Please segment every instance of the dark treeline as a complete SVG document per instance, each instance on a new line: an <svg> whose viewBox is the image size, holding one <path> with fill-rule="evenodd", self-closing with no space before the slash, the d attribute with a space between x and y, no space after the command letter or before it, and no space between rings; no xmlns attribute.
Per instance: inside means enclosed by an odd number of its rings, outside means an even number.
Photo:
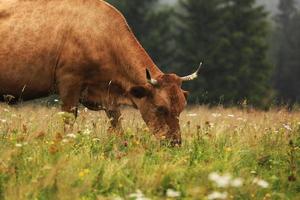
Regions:
<svg viewBox="0 0 300 200"><path fill-rule="evenodd" d="M277 93L278 100L291 106L295 104L300 102L300 12L296 8L295 4L295 0L281 0L279 6L280 13L275 18L276 22L276 26L274 30L273 37L273 41L272 49L274 52L273 59L276 66L274 79L275 85L275 89Z"/></svg>
<svg viewBox="0 0 300 200"><path fill-rule="evenodd" d="M249 105L257 107L266 108L272 105L292 105L300 102L300 13L296 8L294 0L281 0L279 7L279 13L272 22L264 7L257 5L255 0L180 0L173 6L162 6L159 0L107 0L121 10L139 40L159 67L166 73L174 72L180 75L190 74L203 60L204 65L201 71L201 76L198 80L185 85L184 87L191 92L190 103L196 103L214 105L222 104L226 106L235 105Z"/></svg>

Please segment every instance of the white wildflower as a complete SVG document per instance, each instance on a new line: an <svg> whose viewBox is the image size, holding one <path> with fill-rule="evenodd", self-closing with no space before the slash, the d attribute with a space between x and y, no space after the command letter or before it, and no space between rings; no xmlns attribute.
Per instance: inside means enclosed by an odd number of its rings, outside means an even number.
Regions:
<svg viewBox="0 0 300 200"><path fill-rule="evenodd" d="M0 120L2 123L6 123L8 121L5 119L0 119Z"/></svg>
<svg viewBox="0 0 300 200"><path fill-rule="evenodd" d="M235 116L236 115L230 114L229 113L228 117L234 118Z"/></svg>
<svg viewBox="0 0 300 200"><path fill-rule="evenodd" d="M14 145L19 148L23 146L22 144L18 143Z"/></svg>
<svg viewBox="0 0 300 200"><path fill-rule="evenodd" d="M139 190L136 190L136 192L129 195L130 198L135 198L135 200L151 200L149 198L145 197L143 193Z"/></svg>
<svg viewBox="0 0 300 200"><path fill-rule="evenodd" d="M114 197L113 200L123 200L123 198L119 197Z"/></svg>
<svg viewBox="0 0 300 200"><path fill-rule="evenodd" d="M31 157L27 157L28 162L29 161L32 161L34 159Z"/></svg>
<svg viewBox="0 0 300 200"><path fill-rule="evenodd" d="M259 186L263 188L268 188L269 187L269 183L267 181L257 178L256 177L253 181L253 183L258 185Z"/></svg>
<svg viewBox="0 0 300 200"><path fill-rule="evenodd" d="M216 191L212 193L207 196L207 197L209 200L222 199L227 199L228 193L227 192L221 193Z"/></svg>
<svg viewBox="0 0 300 200"><path fill-rule="evenodd" d="M97 142L102 141L98 138L93 138L92 140L95 142Z"/></svg>
<svg viewBox="0 0 300 200"><path fill-rule="evenodd" d="M92 131L88 129L86 129L83 131L83 135L90 135Z"/></svg>
<svg viewBox="0 0 300 200"><path fill-rule="evenodd" d="M140 191L142 190L136 190L136 192L135 193L131 193L129 196L129 197L134 198L144 197L144 194Z"/></svg>
<svg viewBox="0 0 300 200"><path fill-rule="evenodd" d="M292 127L291 129L290 125L286 124L283 124L283 126L286 130L291 131L292 131Z"/></svg>
<svg viewBox="0 0 300 200"><path fill-rule="evenodd" d="M59 102L59 100L58 99L54 99L54 102Z"/></svg>
<svg viewBox="0 0 300 200"><path fill-rule="evenodd" d="M172 189L168 189L166 193L166 196L170 198L176 198L181 196L181 193Z"/></svg>
<svg viewBox="0 0 300 200"><path fill-rule="evenodd" d="M239 121L244 121L245 123L246 119L240 117L236 119Z"/></svg>
<svg viewBox="0 0 300 200"><path fill-rule="evenodd" d="M150 198L144 197L139 197L134 200L152 200Z"/></svg>
<svg viewBox="0 0 300 200"><path fill-rule="evenodd" d="M196 113L190 113L186 115L190 117L195 117L199 115Z"/></svg>
<svg viewBox="0 0 300 200"><path fill-rule="evenodd" d="M46 165L41 169L46 170L51 170L52 168L52 166L50 165Z"/></svg>
<svg viewBox="0 0 300 200"><path fill-rule="evenodd" d="M75 138L78 137L74 134L67 134L66 136L70 138Z"/></svg>
<svg viewBox="0 0 300 200"><path fill-rule="evenodd" d="M214 172L213 172L209 174L209 180L213 181L217 180L220 176L218 173Z"/></svg>
<svg viewBox="0 0 300 200"><path fill-rule="evenodd" d="M210 174L209 175L209 180L210 180L214 182L215 182L218 187L223 187L221 188L227 187L230 183L232 178L231 175L227 174L224 175L224 176L217 174L219 173L214 172Z"/></svg>
<svg viewBox="0 0 300 200"><path fill-rule="evenodd" d="M212 113L212 116L216 118L221 117L223 115L219 113Z"/></svg>
<svg viewBox="0 0 300 200"><path fill-rule="evenodd" d="M232 180L231 183L230 183L232 187L241 187L243 184L244 180L241 178L236 178Z"/></svg>
<svg viewBox="0 0 300 200"><path fill-rule="evenodd" d="M66 139L63 139L62 142L64 143L68 143L70 141Z"/></svg>
<svg viewBox="0 0 300 200"><path fill-rule="evenodd" d="M84 112L88 112L88 108L84 108Z"/></svg>

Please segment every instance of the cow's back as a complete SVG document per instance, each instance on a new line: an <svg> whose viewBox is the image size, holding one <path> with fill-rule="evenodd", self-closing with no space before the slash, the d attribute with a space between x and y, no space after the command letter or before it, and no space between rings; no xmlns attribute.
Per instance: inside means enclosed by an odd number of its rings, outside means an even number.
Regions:
<svg viewBox="0 0 300 200"><path fill-rule="evenodd" d="M9 94L16 96L22 95L23 97L28 99L47 95L54 86L55 73L57 65L65 47L69 45L70 51L77 51L76 47L90 56L97 56L95 52L89 47L98 40L105 40L104 35L98 36L108 31L103 21L108 20L105 12L109 9L105 2L94 0L90 0L86 1L82 0L0 0L0 36L1 40L0 47L0 95ZM69 58L69 60L84 59L81 53L76 52L78 55ZM93 49L103 48L98 46ZM102 5L103 9L99 9ZM99 24L95 24L98 20Z"/></svg>

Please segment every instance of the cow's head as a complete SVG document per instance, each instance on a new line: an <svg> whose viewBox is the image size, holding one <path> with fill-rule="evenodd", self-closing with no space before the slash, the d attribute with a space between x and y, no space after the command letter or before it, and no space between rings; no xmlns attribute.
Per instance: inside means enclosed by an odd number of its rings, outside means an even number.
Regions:
<svg viewBox="0 0 300 200"><path fill-rule="evenodd" d="M138 108L139 109L144 120L153 133L160 139L169 139L172 145L181 144L181 136L179 122L179 118L180 114L184 109L186 105L188 94L189 93L181 89L182 82L194 80L198 77L198 73L200 69L201 64L199 68L194 74L184 77L180 77L175 74L165 74L155 78L154 80L147 69L146 74L148 82L146 85L135 86L130 89L130 95L137 101L135 101Z"/></svg>

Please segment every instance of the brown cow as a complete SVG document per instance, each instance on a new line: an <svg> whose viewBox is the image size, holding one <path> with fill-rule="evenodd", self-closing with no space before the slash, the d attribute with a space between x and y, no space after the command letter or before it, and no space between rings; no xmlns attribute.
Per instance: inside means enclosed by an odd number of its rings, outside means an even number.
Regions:
<svg viewBox="0 0 300 200"><path fill-rule="evenodd" d="M181 78L174 74L165 74L161 72L136 39L121 13L104 1L98 0L0 0L0 96L13 97L17 99L28 100L45 96L58 92L63 103L62 107L63 111L74 112L80 102L85 106L93 110L105 110L113 128L120 128L120 113L119 106L125 104L132 105L140 110L141 115L148 126L157 137L165 137L171 140L174 145L181 142L180 128L178 119L186 104L187 93L181 89L182 82L196 78L198 71L193 75Z"/></svg>

